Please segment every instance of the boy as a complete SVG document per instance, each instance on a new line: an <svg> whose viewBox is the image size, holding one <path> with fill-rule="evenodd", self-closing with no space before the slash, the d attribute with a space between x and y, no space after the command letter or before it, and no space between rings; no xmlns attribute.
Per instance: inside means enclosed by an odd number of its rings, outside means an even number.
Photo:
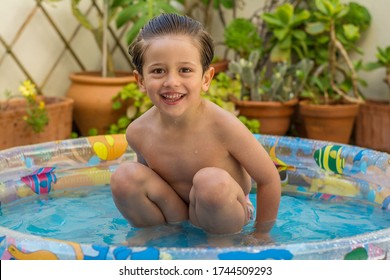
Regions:
<svg viewBox="0 0 390 280"><path fill-rule="evenodd" d="M151 20L143 27L129 50L136 68L134 74L140 89L149 96L154 106L140 117L129 125L126 134L129 145L137 155L137 162L129 162L122 164L112 176L111 184L114 201L122 214L134 227L146 227L169 223L178 223L186 220L212 234L224 234L237 233L253 218L252 207L248 197L251 186L251 177L257 182L257 211L255 236L266 239L276 219L280 200L281 188L279 175L272 161L265 150L248 129L233 115L201 97L201 91L207 91L214 74L214 69L210 66L214 53L213 41L200 23L188 17L174 14L163 14Z"/></svg>

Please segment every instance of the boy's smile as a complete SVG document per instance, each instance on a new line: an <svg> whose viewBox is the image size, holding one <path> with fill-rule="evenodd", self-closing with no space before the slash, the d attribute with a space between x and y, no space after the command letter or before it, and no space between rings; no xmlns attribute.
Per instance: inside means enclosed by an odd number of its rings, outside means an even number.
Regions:
<svg viewBox="0 0 390 280"><path fill-rule="evenodd" d="M172 92L168 92L166 93L162 93L161 95L163 99L164 102L168 105L175 105L186 95L184 94Z"/></svg>

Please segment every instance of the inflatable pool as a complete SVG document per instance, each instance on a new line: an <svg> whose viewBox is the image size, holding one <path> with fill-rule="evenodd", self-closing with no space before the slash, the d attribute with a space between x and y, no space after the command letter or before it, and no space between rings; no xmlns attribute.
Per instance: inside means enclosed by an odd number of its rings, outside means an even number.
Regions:
<svg viewBox="0 0 390 280"><path fill-rule="evenodd" d="M48 238L37 235L27 234L4 227L0 227L0 259L125 259L326 259L387 259L390 251L390 228L378 230L345 238L336 238L323 241L273 244L257 246L195 248L161 247L137 247L94 244ZM267 150L280 171L283 183L283 195L298 196L322 201L328 203L334 201L370 205L378 209L386 216L390 215L390 154L383 153L354 146L296 138L255 135ZM136 160L136 156L127 145L124 135L106 135L53 142L21 147L0 151L0 195L1 207L21 201L27 197L42 196L56 191L69 193L83 187L100 186L109 185L111 174L122 161Z"/></svg>

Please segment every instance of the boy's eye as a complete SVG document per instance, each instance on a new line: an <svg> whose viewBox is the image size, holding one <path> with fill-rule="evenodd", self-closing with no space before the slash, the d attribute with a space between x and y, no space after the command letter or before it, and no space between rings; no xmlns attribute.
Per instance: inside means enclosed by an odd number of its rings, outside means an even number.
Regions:
<svg viewBox="0 0 390 280"><path fill-rule="evenodd" d="M188 73L192 72L190 68L182 68L181 67L180 72L184 73Z"/></svg>
<svg viewBox="0 0 390 280"><path fill-rule="evenodd" d="M153 69L152 72L152 73L156 74L160 74L164 73L164 70L161 68L155 68L157 69Z"/></svg>

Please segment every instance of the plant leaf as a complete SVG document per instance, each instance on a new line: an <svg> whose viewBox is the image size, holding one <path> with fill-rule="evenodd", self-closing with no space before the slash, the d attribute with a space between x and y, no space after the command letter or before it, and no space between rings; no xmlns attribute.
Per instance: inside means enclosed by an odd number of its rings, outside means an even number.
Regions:
<svg viewBox="0 0 390 280"><path fill-rule="evenodd" d="M275 47L271 50L270 59L273 62L283 62L288 61L288 60L290 56L290 49L281 49L279 45L275 45Z"/></svg>
<svg viewBox="0 0 390 280"><path fill-rule="evenodd" d="M130 6L131 3L132 5L133 0L113 0L110 6L113 8L120 7Z"/></svg>
<svg viewBox="0 0 390 280"><path fill-rule="evenodd" d="M359 27L352 24L347 24L343 25L343 30L345 35L348 40L355 41L359 39L360 38Z"/></svg>
<svg viewBox="0 0 390 280"><path fill-rule="evenodd" d="M147 2L140 2L138 3L130 6L122 10L118 15L116 20L116 24L117 28L119 28L129 22L133 22L136 20L136 16L140 14L145 11L146 8L147 10L146 3Z"/></svg>
<svg viewBox="0 0 390 280"><path fill-rule="evenodd" d="M276 12L277 17L278 17L283 24L288 25L292 20L294 9L292 5L288 3L279 7Z"/></svg>
<svg viewBox="0 0 390 280"><path fill-rule="evenodd" d="M293 15L293 19L292 21L294 25L298 25L306 21L310 16L310 12L306 10L303 10L303 11L297 14Z"/></svg>
<svg viewBox="0 0 390 280"><path fill-rule="evenodd" d="M284 40L288 35L289 30L287 29L278 29L274 31L274 34L276 38L280 41Z"/></svg>
<svg viewBox="0 0 390 280"><path fill-rule="evenodd" d="M178 10L168 3L159 1L158 1L154 4L156 5L155 7L158 12L157 14L161 13L159 12L172 13L179 13Z"/></svg>
<svg viewBox="0 0 390 280"><path fill-rule="evenodd" d="M126 36L126 40L128 44L131 44L135 38L138 34L140 29L148 22L148 18L146 17L142 17L137 21L127 33Z"/></svg>
<svg viewBox="0 0 390 280"><path fill-rule="evenodd" d="M326 29L326 27L324 23L322 22L314 22L312 23L308 23L305 28L306 32L312 35L317 35L325 31Z"/></svg>
<svg viewBox="0 0 390 280"><path fill-rule="evenodd" d="M323 14L327 14L328 11L327 10L325 6L325 1L323 0L315 0L315 5L319 11Z"/></svg>
<svg viewBox="0 0 390 280"><path fill-rule="evenodd" d="M220 4L225 8L228 9L232 9L234 6L235 0L220 0Z"/></svg>
<svg viewBox="0 0 390 280"><path fill-rule="evenodd" d="M300 30L295 30L292 32L292 36L299 40L300 41L304 41L306 38L306 33L304 31Z"/></svg>
<svg viewBox="0 0 390 280"><path fill-rule="evenodd" d="M276 27L284 27L285 25L284 23L280 21L281 20L273 15L273 14L266 13L262 15L262 18L268 25Z"/></svg>

